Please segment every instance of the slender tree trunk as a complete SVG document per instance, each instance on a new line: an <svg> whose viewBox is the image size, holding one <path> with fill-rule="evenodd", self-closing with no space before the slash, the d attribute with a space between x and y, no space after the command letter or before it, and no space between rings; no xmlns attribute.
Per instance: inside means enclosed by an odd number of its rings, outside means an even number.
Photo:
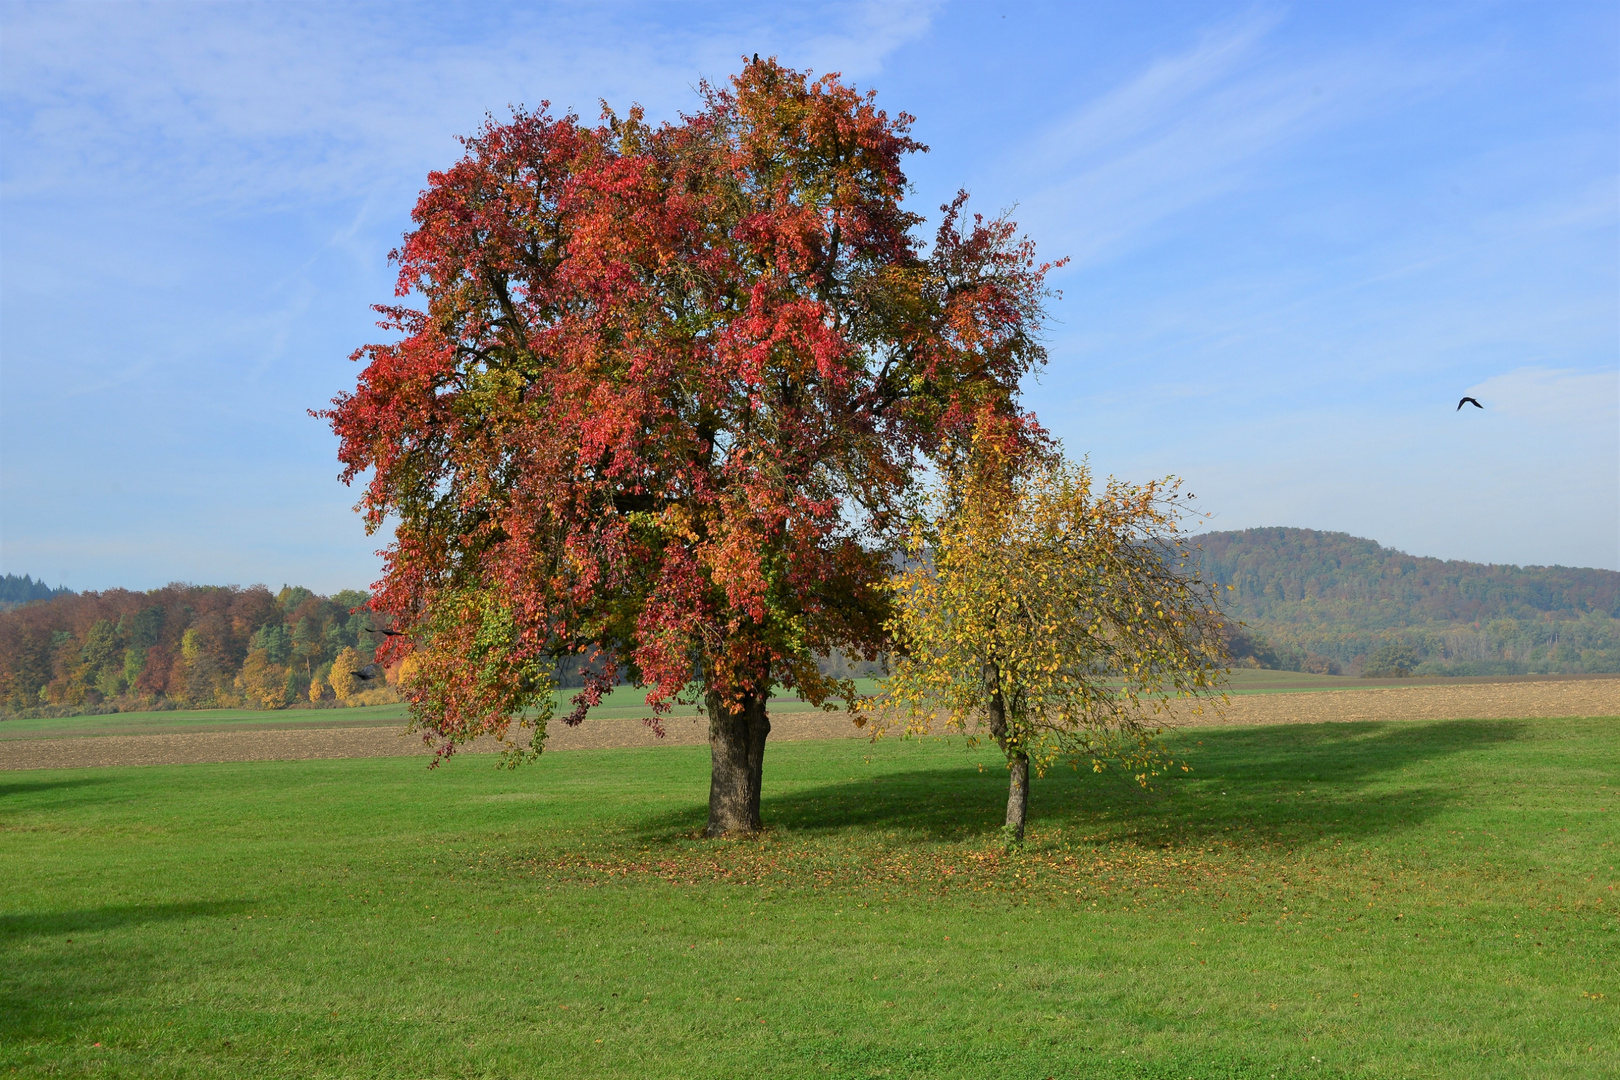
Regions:
<svg viewBox="0 0 1620 1080"><path fill-rule="evenodd" d="M989 726L992 734L1008 759L1010 779L1005 827L1013 841L1022 842L1027 818L1029 762L1027 753L1020 749L1008 729L1005 697L1001 689L999 667L992 661L986 661L983 672L987 693L987 706Z"/></svg>
<svg viewBox="0 0 1620 1080"><path fill-rule="evenodd" d="M987 694L989 727L993 736L1004 752L1009 748L1005 700L1000 686L999 669L995 661L985 661L983 675Z"/></svg>
<svg viewBox="0 0 1620 1080"><path fill-rule="evenodd" d="M770 726L767 710L769 689L761 687L743 697L740 711L732 712L718 694L710 693L705 700L709 714L712 771L707 835L712 837L733 833L755 833L761 828L760 805L764 749Z"/></svg>
<svg viewBox="0 0 1620 1080"><path fill-rule="evenodd" d="M1011 841L1023 842L1028 805L1029 785L1029 760L1026 753L1019 751L1009 756L1010 786L1005 825Z"/></svg>

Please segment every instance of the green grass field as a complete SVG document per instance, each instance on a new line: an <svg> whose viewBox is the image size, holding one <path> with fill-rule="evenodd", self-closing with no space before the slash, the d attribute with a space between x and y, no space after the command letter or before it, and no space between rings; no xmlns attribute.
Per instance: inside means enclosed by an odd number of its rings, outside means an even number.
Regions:
<svg viewBox="0 0 1620 1080"><path fill-rule="evenodd" d="M0 722L0 739L75 737L108 734L149 734L247 727L274 728L365 726L376 724L403 724L407 707L401 704L347 708L264 710L234 709L170 710L113 713L85 716L8 719Z"/></svg>
<svg viewBox="0 0 1620 1080"><path fill-rule="evenodd" d="M468 756L431 773L415 758L0 773L0 1075L119 1077L1369 1077L1594 1077L1620 1075L1619 719L1284 726L1190 731L1177 738L1196 770L1146 794L1112 777L1064 773L1036 783L1028 848L1005 856L996 841L1006 777L992 755L954 741L782 743L768 750L763 839L700 841L708 764L704 747L558 753L512 773Z"/></svg>
<svg viewBox="0 0 1620 1080"><path fill-rule="evenodd" d="M238 709L170 710L126 712L84 716L0 720L0 739L69 737L179 732L253 727L282 729L306 727L383 726L404 722L408 712L405 703L347 708L262 710ZM645 703L645 690L619 685L589 714L596 719L638 719L652 713ZM772 701L773 712L790 713L812 708L791 694ZM572 707L568 700L575 691L565 690L556 694L558 714L566 713ZM875 692L876 680L856 680L862 693ZM692 706L673 706L678 710L691 711Z"/></svg>

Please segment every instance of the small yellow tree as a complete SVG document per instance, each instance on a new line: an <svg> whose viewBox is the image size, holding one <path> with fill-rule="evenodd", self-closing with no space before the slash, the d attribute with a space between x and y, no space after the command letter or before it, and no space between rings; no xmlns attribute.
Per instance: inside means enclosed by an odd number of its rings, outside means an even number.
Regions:
<svg viewBox="0 0 1620 1080"><path fill-rule="evenodd" d="M344 702L357 690L355 673L365 666L363 659L355 648L346 647L339 652L335 659L329 675L330 684L334 694L339 701Z"/></svg>
<svg viewBox="0 0 1620 1080"><path fill-rule="evenodd" d="M288 702L286 685L287 671L283 666L273 663L264 649L256 649L249 652L241 672L236 679L237 688L242 691L248 705L253 708L278 709L285 707Z"/></svg>
<svg viewBox="0 0 1620 1080"><path fill-rule="evenodd" d="M1111 478L1095 493L1088 467L1054 457L1021 467L1007 458L993 438L976 436L971 454L934 493L931 517L914 530L908 567L895 577L892 674L873 711L881 728L903 722L909 734L949 728L972 733L986 728L1008 758L1010 785L1005 831L1010 842L1022 841L1027 814L1030 768L1039 776L1056 763L1124 766L1143 784L1170 764L1158 741L1159 719L1173 699L1217 696L1226 666L1212 590L1196 576L1180 521L1184 498L1175 479L1135 486Z"/></svg>

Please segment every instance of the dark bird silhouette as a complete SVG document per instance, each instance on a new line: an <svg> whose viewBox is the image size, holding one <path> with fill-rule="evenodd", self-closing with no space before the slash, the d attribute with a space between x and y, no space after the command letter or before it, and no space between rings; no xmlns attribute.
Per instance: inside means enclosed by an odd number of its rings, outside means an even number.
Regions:
<svg viewBox="0 0 1620 1080"><path fill-rule="evenodd" d="M372 628L367 632L378 633L388 636L405 636L403 632L390 629L382 629Z"/></svg>
<svg viewBox="0 0 1620 1080"><path fill-rule="evenodd" d="M354 676L362 680L369 681L378 677L378 673L375 668L367 666L369 668L358 670L353 672Z"/></svg>
<svg viewBox="0 0 1620 1080"><path fill-rule="evenodd" d="M757 66L760 62L759 54L755 52L752 58L752 63Z"/></svg>
<svg viewBox="0 0 1620 1080"><path fill-rule="evenodd" d="M1474 398L1470 396L1465 396L1458 402L1457 409L1459 412L1464 404L1472 404L1477 408L1483 409L1483 406Z"/></svg>

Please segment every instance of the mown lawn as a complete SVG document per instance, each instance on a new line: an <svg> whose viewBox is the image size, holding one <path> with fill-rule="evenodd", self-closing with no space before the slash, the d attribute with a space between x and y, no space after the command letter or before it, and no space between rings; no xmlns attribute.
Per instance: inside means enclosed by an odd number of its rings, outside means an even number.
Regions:
<svg viewBox="0 0 1620 1080"><path fill-rule="evenodd" d="M0 773L0 1074L168 1077L1379 1077L1592 1077L1620 1075L1619 719L1326 725L1190 731L1178 739L1196 770L1145 794L1109 776L1057 774L1035 785L1032 838L1023 854L1003 856L995 840L1006 779L991 755L956 742L783 743L768 750L764 839L702 842L706 748L562 752L513 773L468 756L430 773L418 758Z"/></svg>

